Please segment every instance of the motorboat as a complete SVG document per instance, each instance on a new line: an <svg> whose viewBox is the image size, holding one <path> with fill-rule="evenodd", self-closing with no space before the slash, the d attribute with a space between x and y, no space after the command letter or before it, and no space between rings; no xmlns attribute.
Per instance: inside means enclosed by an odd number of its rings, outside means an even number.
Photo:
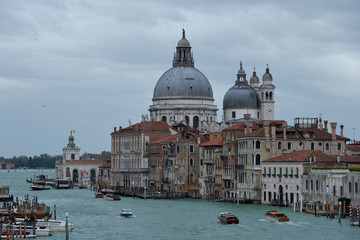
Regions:
<svg viewBox="0 0 360 240"><path fill-rule="evenodd" d="M50 229L47 227L45 227L35 226L35 234L33 235L40 236L51 236ZM14 229L17 230L24 229L24 224L22 221L22 223L14 225ZM33 228L34 227L30 225L26 225L26 228L27 232L34 233Z"/></svg>
<svg viewBox="0 0 360 240"><path fill-rule="evenodd" d="M31 189L35 191L40 190L49 190L51 189L51 185L47 183L44 181L40 181L36 182L33 182L31 186L30 187Z"/></svg>
<svg viewBox="0 0 360 240"><path fill-rule="evenodd" d="M68 189L72 188L72 182L70 180L66 179L55 179L54 182L54 188L59 189Z"/></svg>
<svg viewBox="0 0 360 240"><path fill-rule="evenodd" d="M239 224L239 219L234 215L228 212L224 212L220 213L220 217L219 215L218 218L222 224Z"/></svg>
<svg viewBox="0 0 360 240"><path fill-rule="evenodd" d="M120 216L125 217L131 217L133 215L133 211L132 213L131 209L122 209L120 213Z"/></svg>
<svg viewBox="0 0 360 240"><path fill-rule="evenodd" d="M105 196L106 200L114 201L118 201L121 200L120 196L115 194L106 194L106 198Z"/></svg>
<svg viewBox="0 0 360 240"><path fill-rule="evenodd" d="M37 225L38 226L42 228L43 227L49 228L50 230L50 232L62 232L66 231L66 221L58 220L47 220L49 221L42 220L38 220ZM72 223L68 223L69 231L72 231L73 225Z"/></svg>
<svg viewBox="0 0 360 240"><path fill-rule="evenodd" d="M104 194L103 194L100 192L96 192L95 194L95 198L104 198Z"/></svg>
<svg viewBox="0 0 360 240"><path fill-rule="evenodd" d="M267 220L275 222L288 222L289 220L289 219L284 213L276 211L277 210L268 210L270 211L266 211L265 215L267 216Z"/></svg>

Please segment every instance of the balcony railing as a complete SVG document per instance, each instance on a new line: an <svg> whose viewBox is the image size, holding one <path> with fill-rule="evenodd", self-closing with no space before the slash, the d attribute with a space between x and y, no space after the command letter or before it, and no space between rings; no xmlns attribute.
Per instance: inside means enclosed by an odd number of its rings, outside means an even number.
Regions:
<svg viewBox="0 0 360 240"><path fill-rule="evenodd" d="M212 176L206 176L205 179L205 181L209 181L213 182L214 181L214 177Z"/></svg>
<svg viewBox="0 0 360 240"><path fill-rule="evenodd" d="M234 177L231 175L223 175L222 178L224 180L230 180Z"/></svg>
<svg viewBox="0 0 360 240"><path fill-rule="evenodd" d="M204 161L204 164L213 165L214 163L214 159L204 159L203 163Z"/></svg>

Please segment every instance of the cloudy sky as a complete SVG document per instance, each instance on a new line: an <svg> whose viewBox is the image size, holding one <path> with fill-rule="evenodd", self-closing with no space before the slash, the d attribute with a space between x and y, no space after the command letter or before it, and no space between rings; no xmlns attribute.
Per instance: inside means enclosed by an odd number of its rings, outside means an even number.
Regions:
<svg viewBox="0 0 360 240"><path fill-rule="evenodd" d="M241 60L249 79L255 66L260 79L268 63L276 86L275 95L275 117L292 125L295 117L318 117L345 125L344 131L346 136L352 139L360 139L360 113L358 105L360 101L360 1L330 1L251 1L184 0L180 1L156 0L31 0L1 0L0 21L0 156L9 157L22 155L31 156L46 153L53 155L61 154L71 130L75 130L75 140L82 152L97 153L110 150L110 134L115 126L125 126L141 121L141 115L148 112L155 84L164 71L172 67L172 60L176 45L182 34L182 28L186 29L186 37L190 41L195 61L195 67L204 73L212 84L216 104L221 110L223 96L234 83ZM217 117L220 122L222 114L220 110Z"/></svg>

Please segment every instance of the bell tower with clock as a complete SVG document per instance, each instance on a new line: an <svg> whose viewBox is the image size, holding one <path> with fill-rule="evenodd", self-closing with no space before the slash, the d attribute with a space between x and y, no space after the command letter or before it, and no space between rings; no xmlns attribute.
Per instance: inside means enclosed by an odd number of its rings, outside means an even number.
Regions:
<svg viewBox="0 0 360 240"><path fill-rule="evenodd" d="M268 65L265 74L263 75L262 82L263 83L260 87L261 103L261 108L260 119L263 120L274 120L274 104L275 102L274 97L274 93L275 87L272 82L273 81L272 76L269 71Z"/></svg>

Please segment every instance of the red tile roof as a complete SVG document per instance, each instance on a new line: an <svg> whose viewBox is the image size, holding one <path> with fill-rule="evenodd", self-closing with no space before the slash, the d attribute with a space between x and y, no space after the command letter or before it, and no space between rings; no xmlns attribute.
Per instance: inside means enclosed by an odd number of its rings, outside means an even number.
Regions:
<svg viewBox="0 0 360 240"><path fill-rule="evenodd" d="M308 162L310 161L310 157L315 156L316 158L316 162L333 162L336 160L333 156L325 154L318 150L304 150L300 151L296 151L289 153L263 161L264 162Z"/></svg>
<svg viewBox="0 0 360 240"><path fill-rule="evenodd" d="M176 139L176 135L170 135L168 136L167 136L163 138L159 139L155 141L150 142L150 144L163 143L169 143Z"/></svg>
<svg viewBox="0 0 360 240"><path fill-rule="evenodd" d="M221 135L219 134L216 139L213 139L202 144L200 145L205 147L208 146L222 146L223 139Z"/></svg>
<svg viewBox="0 0 360 240"><path fill-rule="evenodd" d="M169 127L167 123L163 121L151 121L149 122L143 122L132 125L126 128L121 129L121 128L117 131L115 132L142 132L140 131L153 132L157 131L160 132L169 132Z"/></svg>
<svg viewBox="0 0 360 240"><path fill-rule="evenodd" d="M318 150L303 150L299 151L296 151L289 153L263 161L264 162L310 162L310 158L314 157L315 155L315 163L320 163L324 162L329 163L336 163L337 161L337 156L333 155L329 155L322 152ZM340 156L340 163L360 163L360 156L354 155L349 156L347 155L342 155L344 156Z"/></svg>

